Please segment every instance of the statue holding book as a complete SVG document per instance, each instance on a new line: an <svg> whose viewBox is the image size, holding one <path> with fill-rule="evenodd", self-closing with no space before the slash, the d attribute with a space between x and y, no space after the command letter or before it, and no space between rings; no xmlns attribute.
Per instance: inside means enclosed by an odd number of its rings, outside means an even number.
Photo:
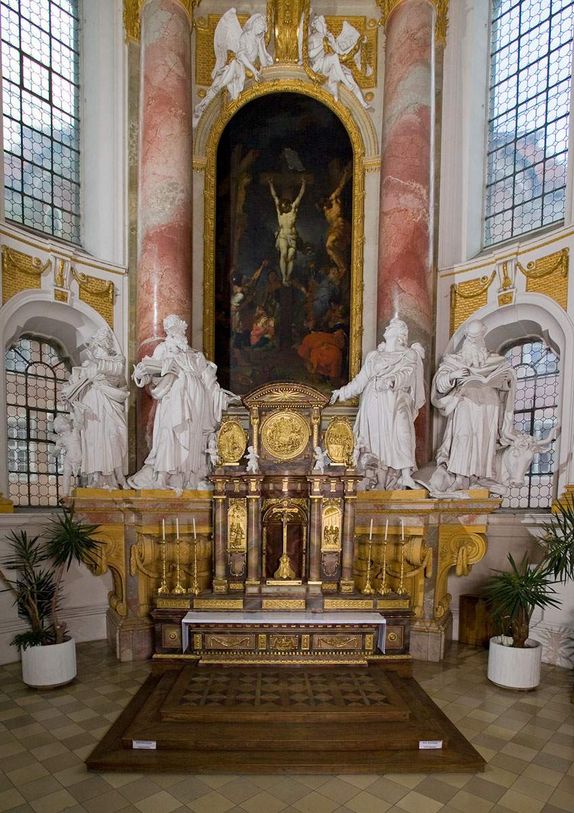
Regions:
<svg viewBox="0 0 574 813"><path fill-rule="evenodd" d="M217 381L215 364L206 360L204 354L189 347L186 335L187 323L172 313L164 319L165 340L156 347L152 356L146 356L135 367L133 377L137 387L148 386L151 397L157 402L153 428L152 446L141 470L128 479L130 486L137 489L172 488L178 491L208 487L206 476L208 472L207 451L210 439L220 423L222 414L229 404L238 400L236 396L220 387Z"/></svg>

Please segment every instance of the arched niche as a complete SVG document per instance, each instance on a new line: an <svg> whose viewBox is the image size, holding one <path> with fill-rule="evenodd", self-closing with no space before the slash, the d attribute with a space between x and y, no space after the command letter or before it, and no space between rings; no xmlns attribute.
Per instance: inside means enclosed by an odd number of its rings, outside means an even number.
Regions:
<svg viewBox="0 0 574 813"><path fill-rule="evenodd" d="M266 381L295 380L329 391L357 373L361 358L365 166L363 140L354 120L320 89L305 88L304 92L258 88L214 125L205 165L204 214L203 344L206 354L217 361L221 383L242 394ZM294 262L284 281L287 263L281 263L279 212L268 183L271 178L278 200L297 200L303 176L307 182L297 210ZM271 314L264 308L274 300ZM264 268L252 279L264 260Z"/></svg>

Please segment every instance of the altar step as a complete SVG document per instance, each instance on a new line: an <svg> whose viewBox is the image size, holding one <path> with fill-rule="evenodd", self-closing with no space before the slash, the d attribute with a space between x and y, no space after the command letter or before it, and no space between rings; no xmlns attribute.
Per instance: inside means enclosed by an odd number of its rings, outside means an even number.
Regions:
<svg viewBox="0 0 574 813"><path fill-rule="evenodd" d="M158 771L196 773L357 773L471 771L483 770L484 761L413 680L379 666L283 669L263 667L218 669L188 664L184 667L156 669L86 762L89 770ZM433 745L433 750L421 749L421 745Z"/></svg>

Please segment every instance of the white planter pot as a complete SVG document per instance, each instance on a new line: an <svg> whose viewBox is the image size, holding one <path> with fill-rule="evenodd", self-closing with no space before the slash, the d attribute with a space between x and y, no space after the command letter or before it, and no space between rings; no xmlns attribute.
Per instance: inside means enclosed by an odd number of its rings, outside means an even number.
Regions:
<svg viewBox="0 0 574 813"><path fill-rule="evenodd" d="M77 673L75 641L71 639L62 643L45 646L39 646L29 647L21 651L22 675L24 683L33 688L51 688L67 684L74 679Z"/></svg>
<svg viewBox="0 0 574 813"><path fill-rule="evenodd" d="M487 676L490 681L501 687L522 690L528 690L536 688L540 682L540 671L542 648L538 641L528 639L524 648L515 648L511 646L504 646L500 641L499 636L490 639Z"/></svg>

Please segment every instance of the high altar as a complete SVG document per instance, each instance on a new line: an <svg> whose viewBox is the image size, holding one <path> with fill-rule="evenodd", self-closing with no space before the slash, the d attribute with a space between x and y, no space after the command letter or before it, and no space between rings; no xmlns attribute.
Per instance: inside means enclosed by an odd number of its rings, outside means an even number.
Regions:
<svg viewBox="0 0 574 813"><path fill-rule="evenodd" d="M441 659L450 634L449 572L463 577L486 554L487 517L499 504L480 483L466 482L463 494L438 493L413 481L415 437L419 464L429 459L433 287L431 229L434 59L445 43L446 14L441 4L418 0L405 3L378 2L382 17L313 14L308 0L274 0L247 14L203 1L150 0L126 4L126 27L133 63L136 43L140 70L138 205L136 342L137 431L131 435L130 466L144 466L125 489L77 488L74 495L76 510L100 526L101 549L95 572L113 574L108 613L108 637L119 659L178 657L217 663L364 663L375 659L408 670L409 658ZM186 387L183 370L196 362L186 342L161 334L180 319L192 323L191 342L217 363L219 384L241 397L234 405L225 394L215 434L197 436L190 417L184 421L185 444L195 447L192 480L185 471L157 470L162 435L158 429L150 452L152 401L146 391L164 375L168 385ZM400 416L388 419L387 435L412 447L403 464L379 459L377 479L366 484L365 453L353 428L358 402L346 385L373 361L374 334L387 337L391 316L415 341L381 342L383 364L405 364L414 383L378 386L370 411ZM370 212L376 207L375 169L381 177L378 276L365 270L378 264ZM384 111L382 132L373 122L383 88L377 86L377 63L384 58ZM188 359L169 369L172 338ZM377 316L366 339L364 317L377 299ZM394 93L406 76L415 102ZM402 188L418 189L404 202Z"/></svg>
<svg viewBox="0 0 574 813"><path fill-rule="evenodd" d="M431 499L423 489L394 491L357 490L361 477L352 463L354 442L351 421L327 406L327 397L309 386L283 383L266 385L244 397L242 407L232 407L224 417L216 439L220 462L212 471L213 492L126 491L76 490L75 507L101 527L102 549L96 573L112 572L114 583L108 614L108 637L120 660L145 657L186 657L212 663L363 663L375 659L406 669L412 655L433 660L442 658L451 622L447 581L451 568L462 577L485 554L487 516L498 504L483 490L470 491L462 514L459 500ZM313 450L324 444L330 461L322 468L314 463ZM257 465L246 464L244 454L249 446Z"/></svg>

